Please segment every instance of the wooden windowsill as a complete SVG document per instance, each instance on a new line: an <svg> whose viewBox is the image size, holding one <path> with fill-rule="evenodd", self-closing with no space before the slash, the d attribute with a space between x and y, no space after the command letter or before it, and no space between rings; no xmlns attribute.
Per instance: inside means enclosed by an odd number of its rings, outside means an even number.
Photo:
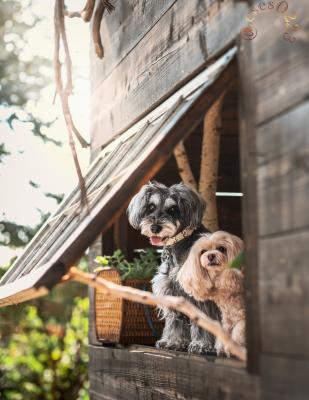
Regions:
<svg viewBox="0 0 309 400"><path fill-rule="evenodd" d="M235 359L210 356L191 355L183 352L160 350L153 347L140 346L136 345L124 348L107 347L90 345L90 388L91 400L124 400L128 399L141 400L149 399L154 400L163 400L189 399L200 400L204 399L219 400L260 400L260 394L259 377L248 373L244 363Z"/></svg>

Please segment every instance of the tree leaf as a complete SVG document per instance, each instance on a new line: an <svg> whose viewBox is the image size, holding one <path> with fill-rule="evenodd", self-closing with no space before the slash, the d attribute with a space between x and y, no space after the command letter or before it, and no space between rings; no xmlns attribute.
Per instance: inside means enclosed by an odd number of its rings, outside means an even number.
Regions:
<svg viewBox="0 0 309 400"><path fill-rule="evenodd" d="M230 264L230 268L241 269L242 266L243 268L245 261L245 256L244 252L241 252Z"/></svg>

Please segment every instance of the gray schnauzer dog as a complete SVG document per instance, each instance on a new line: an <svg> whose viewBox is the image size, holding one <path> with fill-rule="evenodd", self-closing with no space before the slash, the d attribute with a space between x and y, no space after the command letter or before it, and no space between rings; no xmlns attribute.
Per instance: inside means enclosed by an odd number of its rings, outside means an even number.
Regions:
<svg viewBox="0 0 309 400"><path fill-rule="evenodd" d="M153 294L160 295L182 296L187 298L209 316L215 319L219 319L219 310L212 301L198 302L184 292L177 280L177 274L187 257L195 241L199 239L201 234L209 231L201 223L204 210L206 206L204 201L196 191L181 183L168 187L157 182L151 182L142 187L140 191L134 196L129 205L128 210L129 223L136 229L140 229L143 235L149 237L151 244L155 246L164 246L161 259L162 262L152 282ZM214 336L201 329L182 314L166 309L161 309L160 313L165 320L165 325L161 339L155 344L159 348L178 350L187 350L194 353L214 353Z"/></svg>

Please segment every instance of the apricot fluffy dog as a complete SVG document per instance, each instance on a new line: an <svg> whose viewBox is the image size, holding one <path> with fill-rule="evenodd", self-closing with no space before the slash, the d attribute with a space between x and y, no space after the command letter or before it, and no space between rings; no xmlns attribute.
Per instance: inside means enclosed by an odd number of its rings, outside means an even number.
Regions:
<svg viewBox="0 0 309 400"><path fill-rule="evenodd" d="M243 241L238 237L223 231L218 231L212 234L203 234L193 245L187 258L182 267L178 272L177 279L184 291L198 301L213 300L221 310L222 328L229 333L235 342L242 346L245 346L245 316L244 295L243 274L240 270L230 267L230 263L240 254L244 247ZM228 351L222 343L217 339L215 346L218 355L230 355Z"/></svg>

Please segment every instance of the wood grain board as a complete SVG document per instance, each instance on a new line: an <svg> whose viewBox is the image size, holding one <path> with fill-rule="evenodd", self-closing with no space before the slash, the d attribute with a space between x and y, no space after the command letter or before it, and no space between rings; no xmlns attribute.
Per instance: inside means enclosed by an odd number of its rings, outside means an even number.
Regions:
<svg viewBox="0 0 309 400"><path fill-rule="evenodd" d="M249 270L249 276L255 276L255 301L259 300L254 309L250 301L248 312L257 311L257 316L249 316L251 320L260 320L259 325L254 325L253 334L260 337L260 345L257 357L260 361L262 399L268 400L285 399L307 400L309 393L308 379L309 373L309 277L308 270L309 248L309 173L308 96L309 92L308 63L309 3L304 0L289 3L289 15L295 15L301 27L297 33L295 43L288 43L283 39L284 21L282 16L275 12L265 12L256 19L257 37L250 42L240 41L240 79L245 90L242 94L241 123L243 158L242 172L244 180L244 223L249 225L244 229L249 235L246 239L248 265L255 265L255 271ZM252 252L252 242L256 245L257 253ZM248 333L251 338L252 327L248 326Z"/></svg>
<svg viewBox="0 0 309 400"><path fill-rule="evenodd" d="M274 117L279 115L300 103L307 98L309 89L309 78L308 69L303 66L309 66L309 44L308 35L309 13L309 1L289 1L289 11L283 15L275 11L270 11L260 12L254 21L254 25L257 30L257 36L252 42L253 60L251 71L253 83L256 89L257 97L257 123L261 124ZM297 16L296 22L300 25L301 29L295 33L296 41L291 44L282 38L285 31L284 19L283 17L287 15Z"/></svg>
<svg viewBox="0 0 309 400"><path fill-rule="evenodd" d="M244 22L244 16L247 6L240 3L236 4L230 0L223 3L212 0L179 0L171 6L118 65L104 79L99 85L93 83L92 99L91 136L92 148L97 148L114 135L125 129L152 109L197 73L212 59L232 43ZM118 11L117 6L112 18L117 19ZM101 71L96 81L101 81ZM125 36L125 32L119 37L120 41ZM107 56L103 63L109 63ZM140 8L143 2L139 2Z"/></svg>
<svg viewBox="0 0 309 400"><path fill-rule="evenodd" d="M197 356L190 356L185 353L157 350L145 347L130 349L115 349L90 346L90 391L92 400L110 399L125 400L129 399L140 400L174 400L178 399L187 400L217 399L232 400L255 400L259 399L258 377L247 375L243 363L231 360L222 360Z"/></svg>
<svg viewBox="0 0 309 400"><path fill-rule="evenodd" d="M309 229L305 231L263 239L260 240L259 248L260 264L260 279L259 286L261 294L260 299L260 311L262 328L262 351L268 354L279 354L288 357L309 357L309 278L308 257Z"/></svg>

